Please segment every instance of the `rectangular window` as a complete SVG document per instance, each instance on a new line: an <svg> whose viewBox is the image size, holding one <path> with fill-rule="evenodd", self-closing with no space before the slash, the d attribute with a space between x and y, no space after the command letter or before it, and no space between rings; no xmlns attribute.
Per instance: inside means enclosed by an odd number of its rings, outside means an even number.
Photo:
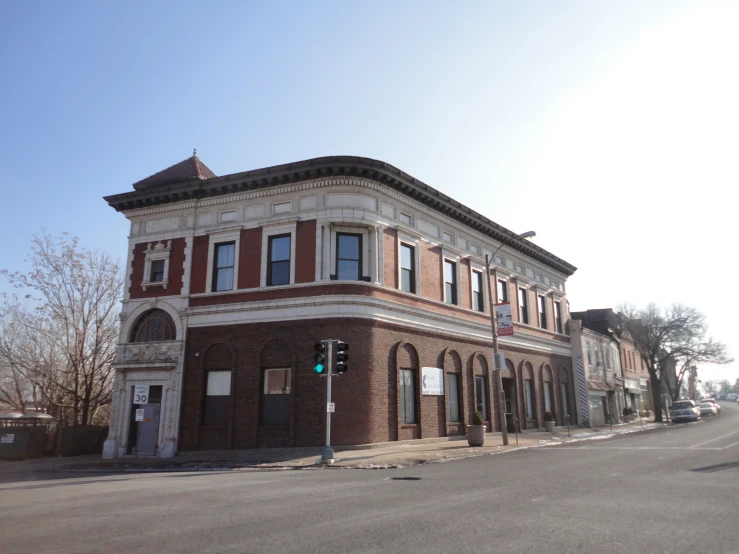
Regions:
<svg viewBox="0 0 739 554"><path fill-rule="evenodd" d="M592 347L590 342L586 342L587 361L589 366L593 365L592 364L592 360L591 353Z"/></svg>
<svg viewBox="0 0 739 554"><path fill-rule="evenodd" d="M472 274L472 289L473 305L473 309L480 312L484 312L483 291L483 281L481 272L473 271Z"/></svg>
<svg viewBox="0 0 739 554"><path fill-rule="evenodd" d="M290 234L269 237L268 250L268 267L267 286L285 285L290 284L290 266L291 238Z"/></svg>
<svg viewBox="0 0 739 554"><path fill-rule="evenodd" d="M203 425L208 426L226 426L228 421L228 413L231 390L231 371L209 371L206 375L206 391L203 414Z"/></svg>
<svg viewBox="0 0 739 554"><path fill-rule="evenodd" d="M525 324L529 324L528 305L528 294L527 290L523 288L519 288L519 317L521 322Z"/></svg>
<svg viewBox="0 0 739 554"><path fill-rule="evenodd" d="M520 273L518 274L523 274L524 272L523 266L518 264L514 267L516 268L516 272Z"/></svg>
<svg viewBox="0 0 739 554"><path fill-rule="evenodd" d="M533 401L533 397L532 380L525 380L524 383L525 403L526 407L526 415L527 419L534 419Z"/></svg>
<svg viewBox="0 0 739 554"><path fill-rule="evenodd" d="M476 409L476 411L482 415L483 419L487 419L486 405L485 396L485 380L484 376L475 376Z"/></svg>
<svg viewBox="0 0 739 554"><path fill-rule="evenodd" d="M412 225L412 219L410 215L401 212L399 217L401 222L407 225Z"/></svg>
<svg viewBox="0 0 739 554"><path fill-rule="evenodd" d="M565 417L569 415L569 410L567 390L567 383L560 383L561 398L562 406L562 416Z"/></svg>
<svg viewBox="0 0 739 554"><path fill-rule="evenodd" d="M338 280L361 280L362 274L362 259L361 255L362 249L362 236L358 234L337 233L337 251L336 272Z"/></svg>
<svg viewBox="0 0 739 554"><path fill-rule="evenodd" d="M561 302L555 300L554 304L555 310L555 321L556 331L561 334L563 333L562 317L562 313Z"/></svg>
<svg viewBox="0 0 739 554"><path fill-rule="evenodd" d="M215 244L214 260L213 281L212 289L214 292L221 291L233 290L234 274L235 248L235 242Z"/></svg>
<svg viewBox="0 0 739 554"><path fill-rule="evenodd" d="M151 262L150 282L160 282L164 281L164 274L165 260L155 260Z"/></svg>
<svg viewBox="0 0 739 554"><path fill-rule="evenodd" d="M551 383L545 380L544 385L544 394L545 412L549 412L552 413L551 390Z"/></svg>
<svg viewBox="0 0 739 554"><path fill-rule="evenodd" d="M542 295L538 295L539 324L540 327L546 329L547 327L547 320L546 301L546 297Z"/></svg>
<svg viewBox="0 0 739 554"><path fill-rule="evenodd" d="M447 421L451 423L459 422L459 412L458 389L458 376L449 372L446 376L446 385L448 397L447 398Z"/></svg>
<svg viewBox="0 0 739 554"><path fill-rule="evenodd" d="M406 292L415 293L415 253L413 247L401 243L401 290Z"/></svg>
<svg viewBox="0 0 739 554"><path fill-rule="evenodd" d="M445 242L453 243L454 241L453 236L452 234L445 231L443 231L442 235Z"/></svg>
<svg viewBox="0 0 739 554"><path fill-rule="evenodd" d="M400 423L405 424L412 424L416 423L415 412L415 398L414 371L407 369L400 369Z"/></svg>
<svg viewBox="0 0 739 554"><path fill-rule="evenodd" d="M265 425L287 427L290 423L290 411L291 371L288 367L284 369L268 369L264 370L264 382L262 400L262 424Z"/></svg>
<svg viewBox="0 0 739 554"><path fill-rule="evenodd" d="M480 253L480 249L478 245L472 244L470 244L470 249L473 253L478 254Z"/></svg>
<svg viewBox="0 0 739 554"><path fill-rule="evenodd" d="M507 281L502 280L498 280L497 285L498 303L508 302L508 285Z"/></svg>
<svg viewBox="0 0 739 554"><path fill-rule="evenodd" d="M457 286L456 267L456 263L446 260L444 262L445 297L445 302L457 305Z"/></svg>
<svg viewBox="0 0 739 554"><path fill-rule="evenodd" d="M500 266L504 266L504 261L502 257L500 256L495 256L495 263Z"/></svg>

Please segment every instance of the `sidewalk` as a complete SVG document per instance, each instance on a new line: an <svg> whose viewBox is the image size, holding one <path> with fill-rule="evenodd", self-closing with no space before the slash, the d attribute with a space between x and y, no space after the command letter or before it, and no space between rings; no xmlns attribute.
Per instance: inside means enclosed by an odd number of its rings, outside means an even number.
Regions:
<svg viewBox="0 0 739 554"><path fill-rule="evenodd" d="M113 460L102 460L99 455L64 458L52 458L0 463L0 474L60 471L92 471L117 473L128 472L240 470L269 469L273 470L334 468L381 469L402 467L428 463L436 463L471 457L497 454L520 449L578 441L606 438L614 435L642 431L641 423L614 425L612 432L609 427L597 429L572 427L569 435L566 427L557 427L552 433L540 430L525 431L519 435L517 445L515 434L509 434L509 445L503 446L501 433L487 433L483 447L469 447L464 436L449 437L382 443L334 448L336 462L328 467L317 464L323 447L303 448L258 449L231 451L190 452L179 454L174 458L121 458ZM644 422L643 429L654 429L663 425Z"/></svg>

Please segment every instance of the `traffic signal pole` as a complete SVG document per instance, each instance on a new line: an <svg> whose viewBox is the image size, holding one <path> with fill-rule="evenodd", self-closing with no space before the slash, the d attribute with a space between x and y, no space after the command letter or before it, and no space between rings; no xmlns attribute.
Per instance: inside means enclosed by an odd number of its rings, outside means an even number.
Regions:
<svg viewBox="0 0 739 554"><path fill-rule="evenodd" d="M323 450L320 462L323 464L334 464L334 452L330 445L330 435L331 413L329 409L331 402L331 391L333 356L332 358L333 343L333 339L329 339L327 342L327 356L326 360L327 378L327 393L326 416L326 444Z"/></svg>

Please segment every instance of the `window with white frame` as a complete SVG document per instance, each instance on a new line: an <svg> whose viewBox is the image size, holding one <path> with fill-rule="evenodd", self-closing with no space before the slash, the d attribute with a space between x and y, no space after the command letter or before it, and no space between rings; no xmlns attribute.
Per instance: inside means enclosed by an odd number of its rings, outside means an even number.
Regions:
<svg viewBox="0 0 739 554"><path fill-rule="evenodd" d="M400 222L409 226L412 226L412 216L408 214L401 212L400 211L399 218Z"/></svg>
<svg viewBox="0 0 739 554"><path fill-rule="evenodd" d="M443 241L450 243L454 243L454 238L452 234L448 232L444 231L443 231L442 235Z"/></svg>
<svg viewBox="0 0 739 554"><path fill-rule="evenodd" d="M504 266L504 261L503 257L496 255L495 258L495 263L500 266Z"/></svg>
<svg viewBox="0 0 739 554"><path fill-rule="evenodd" d="M154 243L148 243L147 248L144 252L145 258L144 273L141 285L144 291L147 287L156 286L167 287L168 283L169 266L170 254L172 249L171 240L167 241L161 241Z"/></svg>
<svg viewBox="0 0 739 554"><path fill-rule="evenodd" d="M206 291L213 292L229 291L237 288L239 260L238 256L240 240L240 228L237 229L213 232L209 234L209 243L208 262L206 282Z"/></svg>
<svg viewBox="0 0 739 554"><path fill-rule="evenodd" d="M416 256L415 247L401 242L400 247L400 286L401 290L411 293L416 293L416 268L415 261Z"/></svg>
<svg viewBox="0 0 739 554"><path fill-rule="evenodd" d="M505 280L497 279L497 299L498 303L509 302L508 289L508 282Z"/></svg>
<svg viewBox="0 0 739 554"><path fill-rule="evenodd" d="M296 227L296 221L262 226L262 244L260 278L260 287L288 285L295 283L295 255L296 247L295 243Z"/></svg>
<svg viewBox="0 0 739 554"><path fill-rule="evenodd" d="M476 254L480 254L480 248L478 245L470 243L470 251Z"/></svg>
<svg viewBox="0 0 739 554"><path fill-rule="evenodd" d="M558 333L563 334L562 308L560 301L554 301L555 313L555 329Z"/></svg>
<svg viewBox="0 0 739 554"><path fill-rule="evenodd" d="M335 273L338 280L362 280L362 235L358 234L342 233L337 233L336 260Z"/></svg>
<svg viewBox="0 0 739 554"><path fill-rule="evenodd" d="M447 303L456 305L458 303L457 298L457 266L456 262L445 259L444 262L444 301Z"/></svg>
<svg viewBox="0 0 739 554"><path fill-rule="evenodd" d="M543 295L538 295L539 324L540 328L547 329L548 321L547 323L547 318L546 297Z"/></svg>
<svg viewBox="0 0 739 554"><path fill-rule="evenodd" d="M379 248L376 230L373 227L347 224L332 224L324 242L324 251L330 253L324 259L324 272L332 280L371 281L378 278L378 270L377 249Z"/></svg>
<svg viewBox="0 0 739 554"><path fill-rule="evenodd" d="M527 324L529 323L528 302L528 290L521 287L519 290L519 319L521 323Z"/></svg>
<svg viewBox="0 0 739 554"><path fill-rule="evenodd" d="M481 271L476 271L472 270L472 298L473 308L475 311L484 312L485 310L484 306L483 283L483 275Z"/></svg>

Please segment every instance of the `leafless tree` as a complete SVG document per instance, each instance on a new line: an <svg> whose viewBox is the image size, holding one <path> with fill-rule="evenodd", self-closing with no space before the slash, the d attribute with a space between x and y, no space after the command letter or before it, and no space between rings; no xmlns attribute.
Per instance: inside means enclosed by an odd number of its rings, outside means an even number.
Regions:
<svg viewBox="0 0 739 554"><path fill-rule="evenodd" d="M0 317L4 332L0 339L0 365L11 369L24 379L27 390L20 393L33 396L70 424L89 424L97 413L110 402L112 381L114 376L113 364L119 324L117 315L122 287L121 265L105 253L89 251L81 247L77 239L66 234L56 237L45 233L32 241L30 259L31 271L27 273L1 271L15 287L29 291L28 302L21 302L17 296L4 295L0 301Z"/></svg>
<svg viewBox="0 0 739 554"><path fill-rule="evenodd" d="M661 390L663 381L669 384L673 400L678 398L682 379L691 366L701 364L726 364L734 361L728 354L726 345L711 338L706 338L707 328L704 315L694 308L675 303L668 308L661 308L652 303L640 310L626 304L619 308L626 329L630 334L649 372L656 421L662 421L662 399ZM677 378L673 384L666 378L668 369L674 362Z"/></svg>

